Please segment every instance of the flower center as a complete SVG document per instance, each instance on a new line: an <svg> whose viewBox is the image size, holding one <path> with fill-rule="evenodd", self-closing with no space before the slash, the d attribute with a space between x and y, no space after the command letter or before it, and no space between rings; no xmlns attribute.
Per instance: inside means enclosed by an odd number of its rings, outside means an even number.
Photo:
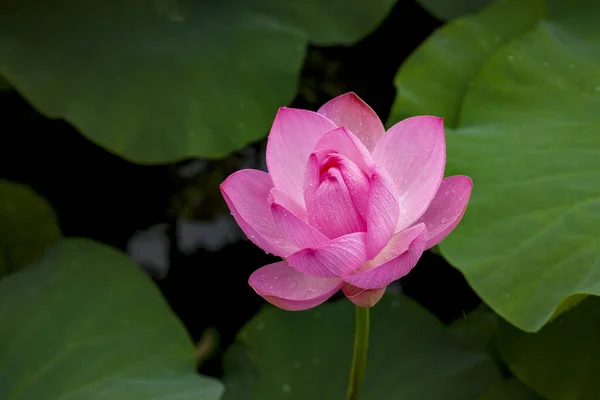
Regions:
<svg viewBox="0 0 600 400"><path fill-rule="evenodd" d="M319 174L319 182L323 182L326 179L336 179L332 175L333 170L337 170L338 173L341 174L340 165L340 157L336 154L332 154L327 156L323 162L320 167Z"/></svg>

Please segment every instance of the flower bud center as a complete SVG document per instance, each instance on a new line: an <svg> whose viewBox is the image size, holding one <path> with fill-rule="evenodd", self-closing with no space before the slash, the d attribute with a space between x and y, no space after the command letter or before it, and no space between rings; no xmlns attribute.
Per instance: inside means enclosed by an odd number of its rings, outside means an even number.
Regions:
<svg viewBox="0 0 600 400"><path fill-rule="evenodd" d="M326 179L336 179L332 174L332 170L336 170L341 176L340 159L335 153L331 155L327 156L321 165L320 170L320 182L322 182Z"/></svg>

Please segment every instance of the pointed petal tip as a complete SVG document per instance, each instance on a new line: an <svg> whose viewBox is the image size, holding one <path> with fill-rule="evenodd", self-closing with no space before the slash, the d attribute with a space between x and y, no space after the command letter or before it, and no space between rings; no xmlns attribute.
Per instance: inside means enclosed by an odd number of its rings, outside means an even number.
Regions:
<svg viewBox="0 0 600 400"><path fill-rule="evenodd" d="M319 108L318 113L324 115L332 121L338 126L346 126L371 152L379 139L385 134L385 129L379 117L371 107L354 92L347 92L332 99Z"/></svg>
<svg viewBox="0 0 600 400"><path fill-rule="evenodd" d="M427 226L428 236L428 240L425 249L429 249L437 244L447 237L459 224L467 208L473 186L473 182L470 177L461 175L444 178L436 195L426 211L419 220Z"/></svg>
<svg viewBox="0 0 600 400"><path fill-rule="evenodd" d="M444 133L444 118L442 117L430 115L418 115L416 116L409 117L398 122L388 129L388 133L395 125L401 124L412 123L426 124L431 125L432 128L442 128L441 131L436 130L435 133Z"/></svg>

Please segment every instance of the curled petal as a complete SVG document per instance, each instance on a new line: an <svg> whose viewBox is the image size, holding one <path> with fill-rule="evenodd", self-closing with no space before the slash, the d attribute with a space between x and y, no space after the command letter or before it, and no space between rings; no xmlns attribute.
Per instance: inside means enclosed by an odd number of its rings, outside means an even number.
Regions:
<svg viewBox="0 0 600 400"><path fill-rule="evenodd" d="M345 127L352 131L371 152L376 144L385 133L385 129L380 119L370 106L369 106L353 92L349 92L332 99L321 107L318 112L332 121L339 127Z"/></svg>
<svg viewBox="0 0 600 400"><path fill-rule="evenodd" d="M466 176L453 176L444 178L437 193L424 215L417 221L426 225L428 234L428 238L425 249L429 249L437 244L445 238L458 224L462 218L467 206L473 185L472 180Z"/></svg>
<svg viewBox="0 0 600 400"><path fill-rule="evenodd" d="M266 162L275 187L279 188L285 192L300 205L304 206L302 187L306 163L315 145L324 134L336 128L335 124L320 114L310 111L283 107L279 109L272 126L268 139L266 154Z"/></svg>
<svg viewBox="0 0 600 400"><path fill-rule="evenodd" d="M424 250L427 239L427 231L425 225L421 223L412 227L393 236L390 242L374 260L366 262L358 269L352 273L343 277L346 282L363 289L377 289L388 285L392 282L406 275L417 263Z"/></svg>
<svg viewBox="0 0 600 400"><path fill-rule="evenodd" d="M339 290L343 286L343 282L340 278L329 279L317 278L303 274L290 267L285 261L270 264L256 270L249 278L249 284L259 295L272 304L280 308L291 311L305 310L316 306L324 302Z"/></svg>
<svg viewBox="0 0 600 400"><path fill-rule="evenodd" d="M267 252L284 257L300 249L292 243L282 239L274 220L268 203L269 193L273 186L271 179L266 172L248 169L239 171L229 176L220 186L221 192L234 218L242 230L251 241Z"/></svg>
<svg viewBox="0 0 600 400"><path fill-rule="evenodd" d="M364 221L367 217L369 188L369 180L367 174L348 158L338 153L331 153L328 149L311 154L307 165L304 186L304 195L307 206L321 184L325 170L328 170L328 166L337 168L340 172L355 209Z"/></svg>
<svg viewBox="0 0 600 400"><path fill-rule="evenodd" d="M308 222L329 238L335 238L346 234L365 230L365 224L354 205L351 195L339 169L332 169L328 171L326 176L319 185L312 196L307 201Z"/></svg>
<svg viewBox="0 0 600 400"><path fill-rule="evenodd" d="M294 203L285 193L281 192L275 188L271 190L270 206L272 215L279 233L285 240L292 243L300 249L307 247L317 246L330 240L309 224L297 214L304 211L304 217L306 212ZM297 210L295 213L290 210Z"/></svg>
<svg viewBox="0 0 600 400"><path fill-rule="evenodd" d="M391 127L377 144L372 154L376 164L381 166L387 171L394 181L399 198L400 214L396 231L400 231L411 225L423 215L436 193L443 177L446 153L443 122L442 118L426 116L407 118Z"/></svg>
<svg viewBox="0 0 600 400"><path fill-rule="evenodd" d="M356 232L333 239L317 247L303 249L287 257L288 263L294 268L303 273L317 277L327 278L336 277L347 274L356 269L366 260L365 232Z"/></svg>
<svg viewBox="0 0 600 400"><path fill-rule="evenodd" d="M374 167L374 163L368 149L364 145L354 134L344 127L341 127L327 133L318 141L314 148L313 152L317 152L325 150L334 151L348 158L369 175Z"/></svg>
<svg viewBox="0 0 600 400"><path fill-rule="evenodd" d="M384 287L376 289L363 289L346 283L342 288L343 293L347 296L349 300L353 302L356 306L363 307L371 307L375 305L383 296L387 287Z"/></svg>
<svg viewBox="0 0 600 400"><path fill-rule="evenodd" d="M367 230L367 255L368 259L372 259L388 244L394 233L397 224L399 213L399 206L395 188L392 180L385 171L376 170L370 178L370 189L368 199Z"/></svg>

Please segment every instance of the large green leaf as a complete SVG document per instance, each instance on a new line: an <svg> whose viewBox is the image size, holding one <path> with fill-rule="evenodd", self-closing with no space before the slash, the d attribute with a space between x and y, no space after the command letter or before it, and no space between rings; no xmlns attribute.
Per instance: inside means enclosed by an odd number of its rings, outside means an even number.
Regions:
<svg viewBox="0 0 600 400"><path fill-rule="evenodd" d="M525 385L515 379L510 379L498 384L483 394L478 400L544 400Z"/></svg>
<svg viewBox="0 0 600 400"><path fill-rule="evenodd" d="M181 400L217 400L223 390L219 382L196 375L194 371L193 347L183 327L173 315L157 289L138 267L123 254L105 246L81 239L72 239L61 242L51 249L41 260L0 282L0 398L10 400L79 400L144 400L148 399Z"/></svg>
<svg viewBox="0 0 600 400"><path fill-rule="evenodd" d="M352 304L345 300L300 313L292 313L272 308L265 309L241 331L238 341L226 355L225 400L300 399L345 399L352 355L354 326ZM372 309L372 327L364 394L364 399L443 400L463 400L474 399L491 385L499 381L499 375L493 363L485 353L462 348L453 342L440 322L410 299L389 294Z"/></svg>
<svg viewBox="0 0 600 400"><path fill-rule="evenodd" d="M372 0L367 4L360 0L312 0L308 1L248 0L199 1L191 0L112 0L91 2L71 0L26 0L0 3L0 72L39 110L50 117L65 118L91 140L126 159L143 163L167 162L193 156L214 157L222 156L266 135L277 108L288 103L295 94L298 76L308 40L320 44L350 44L368 33L387 13L395 0Z"/></svg>
<svg viewBox="0 0 600 400"><path fill-rule="evenodd" d="M496 340L495 335L497 330L498 316L495 314L484 305L483 305L453 322L450 326L449 332L455 340L458 343L469 349L479 350L495 356L496 350Z"/></svg>
<svg viewBox="0 0 600 400"><path fill-rule="evenodd" d="M45 249L60 239L61 233L54 212L48 203L27 186L4 180L0 180L0 278L32 262L44 253Z"/></svg>
<svg viewBox="0 0 600 400"><path fill-rule="evenodd" d="M495 3L478 14L453 21L432 34L402 65L395 79L398 95L391 111L390 124L414 115L424 114L444 117L446 126L457 127L461 102L471 80L475 77L491 54L512 39L534 27L535 23L546 14L545 0L504 0ZM444 4L453 5L454 2L445 1Z"/></svg>
<svg viewBox="0 0 600 400"><path fill-rule="evenodd" d="M522 381L549 400L600 399L600 381L598 377L600 373L600 342L597 335L600 330L600 298L590 297L575 308L563 314L535 334L523 332L507 323L501 324L498 334L498 343L500 353L515 375Z"/></svg>
<svg viewBox="0 0 600 400"><path fill-rule="evenodd" d="M600 294L600 131L599 127L600 85L600 2L581 1L578 10L559 19L540 23L534 30L496 52L471 84L462 106L460 130L448 136L448 173L463 173L471 176L475 183L471 202L461 226L441 244L443 254L462 271L477 293L500 315L526 331L536 331L548 321L565 298L580 293Z"/></svg>
<svg viewBox="0 0 600 400"><path fill-rule="evenodd" d="M455 0L451 1L447 0L417 0L417 2L423 6L426 10L441 20L451 20L467 14L471 14L479 11L493 2L493 0Z"/></svg>

